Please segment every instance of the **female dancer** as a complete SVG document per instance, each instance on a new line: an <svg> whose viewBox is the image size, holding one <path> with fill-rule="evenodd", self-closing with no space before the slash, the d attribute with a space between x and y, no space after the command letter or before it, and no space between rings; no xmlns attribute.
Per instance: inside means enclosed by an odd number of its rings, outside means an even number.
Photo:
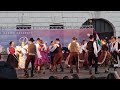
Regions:
<svg viewBox="0 0 120 90"><path fill-rule="evenodd" d="M100 52L98 56L99 56L98 60L98 64L99 64L105 67L105 73L108 73L109 69L109 67L111 64L112 63L115 61L114 59L108 50L108 48L106 44L106 43L105 39L102 43L102 47Z"/></svg>
<svg viewBox="0 0 120 90"><path fill-rule="evenodd" d="M40 43L38 49L41 55L41 58L36 58L35 64L38 68L38 73L40 73L40 68L42 65L43 69L43 74L45 74L45 64L48 63L49 63L49 61L48 57L46 57L45 47L42 40L40 40Z"/></svg>
<svg viewBox="0 0 120 90"><path fill-rule="evenodd" d="M20 69L25 69L25 62L27 58L27 50L25 50L24 45L25 47L25 43L23 42L22 42L20 47L17 49L17 53L19 54L19 61L18 65ZM29 64L29 69L31 66L31 64Z"/></svg>
<svg viewBox="0 0 120 90"><path fill-rule="evenodd" d="M15 68L19 67L18 66L18 59L16 55L15 54L14 42L12 41L8 44L10 45L9 48L9 54L7 60L8 63Z"/></svg>

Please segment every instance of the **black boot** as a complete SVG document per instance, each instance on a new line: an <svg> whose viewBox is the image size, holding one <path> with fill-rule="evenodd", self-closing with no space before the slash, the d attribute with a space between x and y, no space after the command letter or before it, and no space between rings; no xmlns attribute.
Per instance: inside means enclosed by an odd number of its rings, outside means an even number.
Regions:
<svg viewBox="0 0 120 90"><path fill-rule="evenodd" d="M108 73L110 71L106 70L105 71L104 73Z"/></svg>
<svg viewBox="0 0 120 90"><path fill-rule="evenodd" d="M33 77L34 76L33 71L35 70L31 70L31 77Z"/></svg>
<svg viewBox="0 0 120 90"><path fill-rule="evenodd" d="M64 72L64 70L63 65L60 65L61 71L59 72Z"/></svg>
<svg viewBox="0 0 120 90"><path fill-rule="evenodd" d="M70 73L73 73L73 69L72 70L71 68Z"/></svg>
<svg viewBox="0 0 120 90"><path fill-rule="evenodd" d="M25 75L24 73L25 78L28 78L29 76L30 75L26 72L28 71L24 69Z"/></svg>
<svg viewBox="0 0 120 90"><path fill-rule="evenodd" d="M118 67L114 67L114 71L116 71Z"/></svg>
<svg viewBox="0 0 120 90"><path fill-rule="evenodd" d="M76 72L79 73L79 67L77 65L76 70Z"/></svg>
<svg viewBox="0 0 120 90"><path fill-rule="evenodd" d="M104 70L106 71L103 73L108 73L109 72L109 68Z"/></svg>
<svg viewBox="0 0 120 90"><path fill-rule="evenodd" d="M92 74L92 66L89 66L89 74Z"/></svg>
<svg viewBox="0 0 120 90"><path fill-rule="evenodd" d="M56 70L55 68L56 72L58 71L56 66Z"/></svg>
<svg viewBox="0 0 120 90"><path fill-rule="evenodd" d="M98 69L98 65L95 65L95 74L99 74Z"/></svg>
<svg viewBox="0 0 120 90"><path fill-rule="evenodd" d="M79 73L79 69L75 70L78 72L76 73Z"/></svg>
<svg viewBox="0 0 120 90"><path fill-rule="evenodd" d="M31 77L35 76L33 75L35 74L31 73Z"/></svg>

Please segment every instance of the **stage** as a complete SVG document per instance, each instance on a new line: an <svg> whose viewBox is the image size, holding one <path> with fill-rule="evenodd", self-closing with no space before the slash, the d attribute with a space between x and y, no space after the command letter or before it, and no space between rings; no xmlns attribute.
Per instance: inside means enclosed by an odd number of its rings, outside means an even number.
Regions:
<svg viewBox="0 0 120 90"><path fill-rule="evenodd" d="M60 72L60 70L57 70L59 71L55 73L48 71L50 70L46 70L46 72L44 75L42 72L39 74L35 73L35 76L31 78L32 77L26 78L24 76L24 71L22 70L15 70L17 71L17 75L19 79L48 79L49 77L54 75L55 76L59 77L61 79L65 76L71 76L72 74L70 72L69 68L65 68L65 71L64 72ZM80 79L87 79L92 75L89 75L89 71L88 70L84 70L84 68L80 68L80 73L78 74ZM99 67L99 70L100 74L94 74L94 67L93 70L93 75L94 75L98 78L103 78L107 77L108 73L104 73L104 71L103 67ZM110 72L114 72L114 69L112 68L110 68ZM118 68L118 72L120 76L120 68ZM76 70L75 69L73 74L76 74Z"/></svg>
<svg viewBox="0 0 120 90"><path fill-rule="evenodd" d="M72 75L70 72L70 68L66 68L66 66L64 66L65 70L64 68L64 72L60 72L59 68L58 70L59 71L55 73L51 72L47 69L46 68L46 72L44 75L42 72L39 74L36 73L34 74L35 76L31 78L32 77L26 78L24 76L24 70L17 69L17 71L16 69L18 79L48 79L49 77L55 75L53 76L57 76L61 79L65 76L71 76ZM80 79L87 79L92 75L89 75L89 71L84 69L84 67L83 67L81 68L80 69L80 73L78 74ZM100 77L104 78L107 77L108 73L104 73L104 67L100 67L100 65L98 69L100 73L101 74L95 74L94 72L94 68L92 69L93 75L94 75L98 78L102 78ZM4 61L8 58L6 56L2 56L1 62L2 61ZM114 68L110 68L109 72L114 72ZM118 74L120 75L120 68L116 69L118 70ZM73 74L76 74L76 71L74 67L74 73ZM30 74L30 69L29 72Z"/></svg>

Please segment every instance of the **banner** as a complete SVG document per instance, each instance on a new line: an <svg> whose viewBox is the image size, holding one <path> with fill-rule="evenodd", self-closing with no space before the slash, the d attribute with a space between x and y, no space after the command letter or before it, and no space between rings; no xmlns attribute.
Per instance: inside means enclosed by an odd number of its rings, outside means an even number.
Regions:
<svg viewBox="0 0 120 90"><path fill-rule="evenodd" d="M86 28L82 29L56 29L58 30L51 29L47 30L49 29L33 30L28 30L24 29L23 31L23 29L21 30L17 29L19 30L1 30L0 33L0 45L1 45L6 48L10 45L9 44L10 41L14 41L15 42L15 46L20 45L21 45L21 42L24 41L25 41L26 45L28 42L29 38L33 37L36 40L38 37L43 40L43 41L48 43L49 46L51 44L49 43L53 40L54 42L56 38L59 38L61 42L63 47L67 47L70 42L71 42L72 38L73 37L75 36L78 40L78 42L80 42L85 39L85 40L89 40L88 36L86 35L89 34L93 34L93 29L91 28Z"/></svg>

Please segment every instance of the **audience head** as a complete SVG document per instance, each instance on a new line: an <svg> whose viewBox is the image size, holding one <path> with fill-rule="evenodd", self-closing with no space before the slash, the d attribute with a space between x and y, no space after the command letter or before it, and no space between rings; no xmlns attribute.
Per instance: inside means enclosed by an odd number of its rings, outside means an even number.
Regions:
<svg viewBox="0 0 120 90"><path fill-rule="evenodd" d="M79 79L79 76L76 74L71 75L72 77L72 79Z"/></svg>
<svg viewBox="0 0 120 90"><path fill-rule="evenodd" d="M109 73L107 77L107 79L116 79L115 74L113 73Z"/></svg>
<svg viewBox="0 0 120 90"><path fill-rule="evenodd" d="M49 79L60 79L56 76L50 76Z"/></svg>
<svg viewBox="0 0 120 90"><path fill-rule="evenodd" d="M93 74L92 76L91 74L90 79L96 79L96 78Z"/></svg>
<svg viewBox="0 0 120 90"><path fill-rule="evenodd" d="M63 79L69 79L69 77L68 76L64 76Z"/></svg>

